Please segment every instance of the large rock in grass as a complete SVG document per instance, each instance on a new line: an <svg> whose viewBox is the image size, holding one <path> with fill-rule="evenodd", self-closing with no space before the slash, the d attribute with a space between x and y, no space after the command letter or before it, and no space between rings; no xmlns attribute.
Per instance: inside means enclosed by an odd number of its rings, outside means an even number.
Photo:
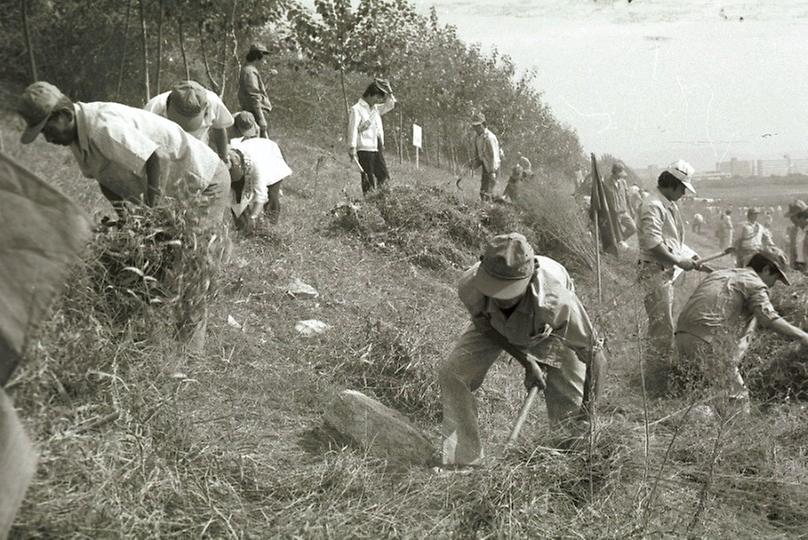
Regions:
<svg viewBox="0 0 808 540"><path fill-rule="evenodd" d="M434 450L429 440L400 413L357 391L345 390L331 403L324 417L325 422L342 434L352 439L372 455L400 463L426 465L432 461Z"/></svg>

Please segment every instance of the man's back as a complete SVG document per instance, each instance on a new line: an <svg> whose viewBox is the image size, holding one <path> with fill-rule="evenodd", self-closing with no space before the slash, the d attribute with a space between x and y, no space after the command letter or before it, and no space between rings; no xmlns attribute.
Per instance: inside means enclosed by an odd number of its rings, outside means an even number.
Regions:
<svg viewBox="0 0 808 540"><path fill-rule="evenodd" d="M718 335L728 332L735 338L740 337L743 329L753 316L757 315L772 319L778 316L771 303L767 287L754 270L750 268L735 268L721 270L710 273L695 290L681 312L677 324L676 331L694 335L708 342Z"/></svg>

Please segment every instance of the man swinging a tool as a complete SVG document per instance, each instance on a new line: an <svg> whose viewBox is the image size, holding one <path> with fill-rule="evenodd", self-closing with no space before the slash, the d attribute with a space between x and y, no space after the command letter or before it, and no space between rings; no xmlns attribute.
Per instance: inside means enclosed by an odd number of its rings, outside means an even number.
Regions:
<svg viewBox="0 0 808 540"><path fill-rule="evenodd" d="M526 369L525 384L531 397L539 390L544 390L551 429L558 435L558 442L566 446L585 436L588 430L587 415L601 391L607 364L606 358L586 311L575 293L572 280L564 267L553 259L536 255L524 236L517 233L495 236L489 243L481 260L464 273L459 284L459 296L471 316L471 322L457 341L452 352L438 369L443 408L443 466L479 465L483 457L473 392L481 386L487 372L504 349Z"/></svg>

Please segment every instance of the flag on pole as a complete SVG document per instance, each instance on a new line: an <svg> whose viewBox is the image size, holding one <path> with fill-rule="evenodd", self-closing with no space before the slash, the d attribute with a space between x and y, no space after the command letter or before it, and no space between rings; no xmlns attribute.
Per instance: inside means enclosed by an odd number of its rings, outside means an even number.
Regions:
<svg viewBox="0 0 808 540"><path fill-rule="evenodd" d="M598 172L597 161L593 152L591 155L592 177L591 208L590 214L598 231L603 251L618 256L618 249L617 245L621 238L620 232L617 227L617 220L613 210L610 206L606 197L602 180Z"/></svg>
<svg viewBox="0 0 808 540"><path fill-rule="evenodd" d="M78 260L91 231L89 219L70 199L5 154L0 151L0 277L0 382L0 386L6 382L17 365L23 352L27 332L41 320L55 294L60 290L70 266Z"/></svg>

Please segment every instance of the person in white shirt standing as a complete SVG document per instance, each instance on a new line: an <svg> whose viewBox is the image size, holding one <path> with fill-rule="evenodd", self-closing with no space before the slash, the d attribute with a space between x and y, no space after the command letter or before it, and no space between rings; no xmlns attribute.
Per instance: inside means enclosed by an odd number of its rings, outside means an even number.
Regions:
<svg viewBox="0 0 808 540"><path fill-rule="evenodd" d="M808 204L801 200L795 200L789 207L785 217L789 218L792 224L787 228L788 244L788 255L793 269L803 272L806 272L806 253L808 245L808 234L806 234L806 226L808 226Z"/></svg>
<svg viewBox="0 0 808 540"><path fill-rule="evenodd" d="M389 178L389 174L383 154L384 146L384 134L381 116L392 110L395 106L396 101L388 80L377 78L368 86L360 99L349 111L348 130L349 158L361 168L361 185L363 194L367 194L371 190L382 187Z"/></svg>
<svg viewBox="0 0 808 540"><path fill-rule="evenodd" d="M227 128L231 127L234 121L231 114L218 95L192 80L176 82L171 91L157 95L147 102L144 109L158 115L169 119L176 123L191 135L207 144L212 131L215 150L220 158L224 159L227 154L228 148Z"/></svg>

